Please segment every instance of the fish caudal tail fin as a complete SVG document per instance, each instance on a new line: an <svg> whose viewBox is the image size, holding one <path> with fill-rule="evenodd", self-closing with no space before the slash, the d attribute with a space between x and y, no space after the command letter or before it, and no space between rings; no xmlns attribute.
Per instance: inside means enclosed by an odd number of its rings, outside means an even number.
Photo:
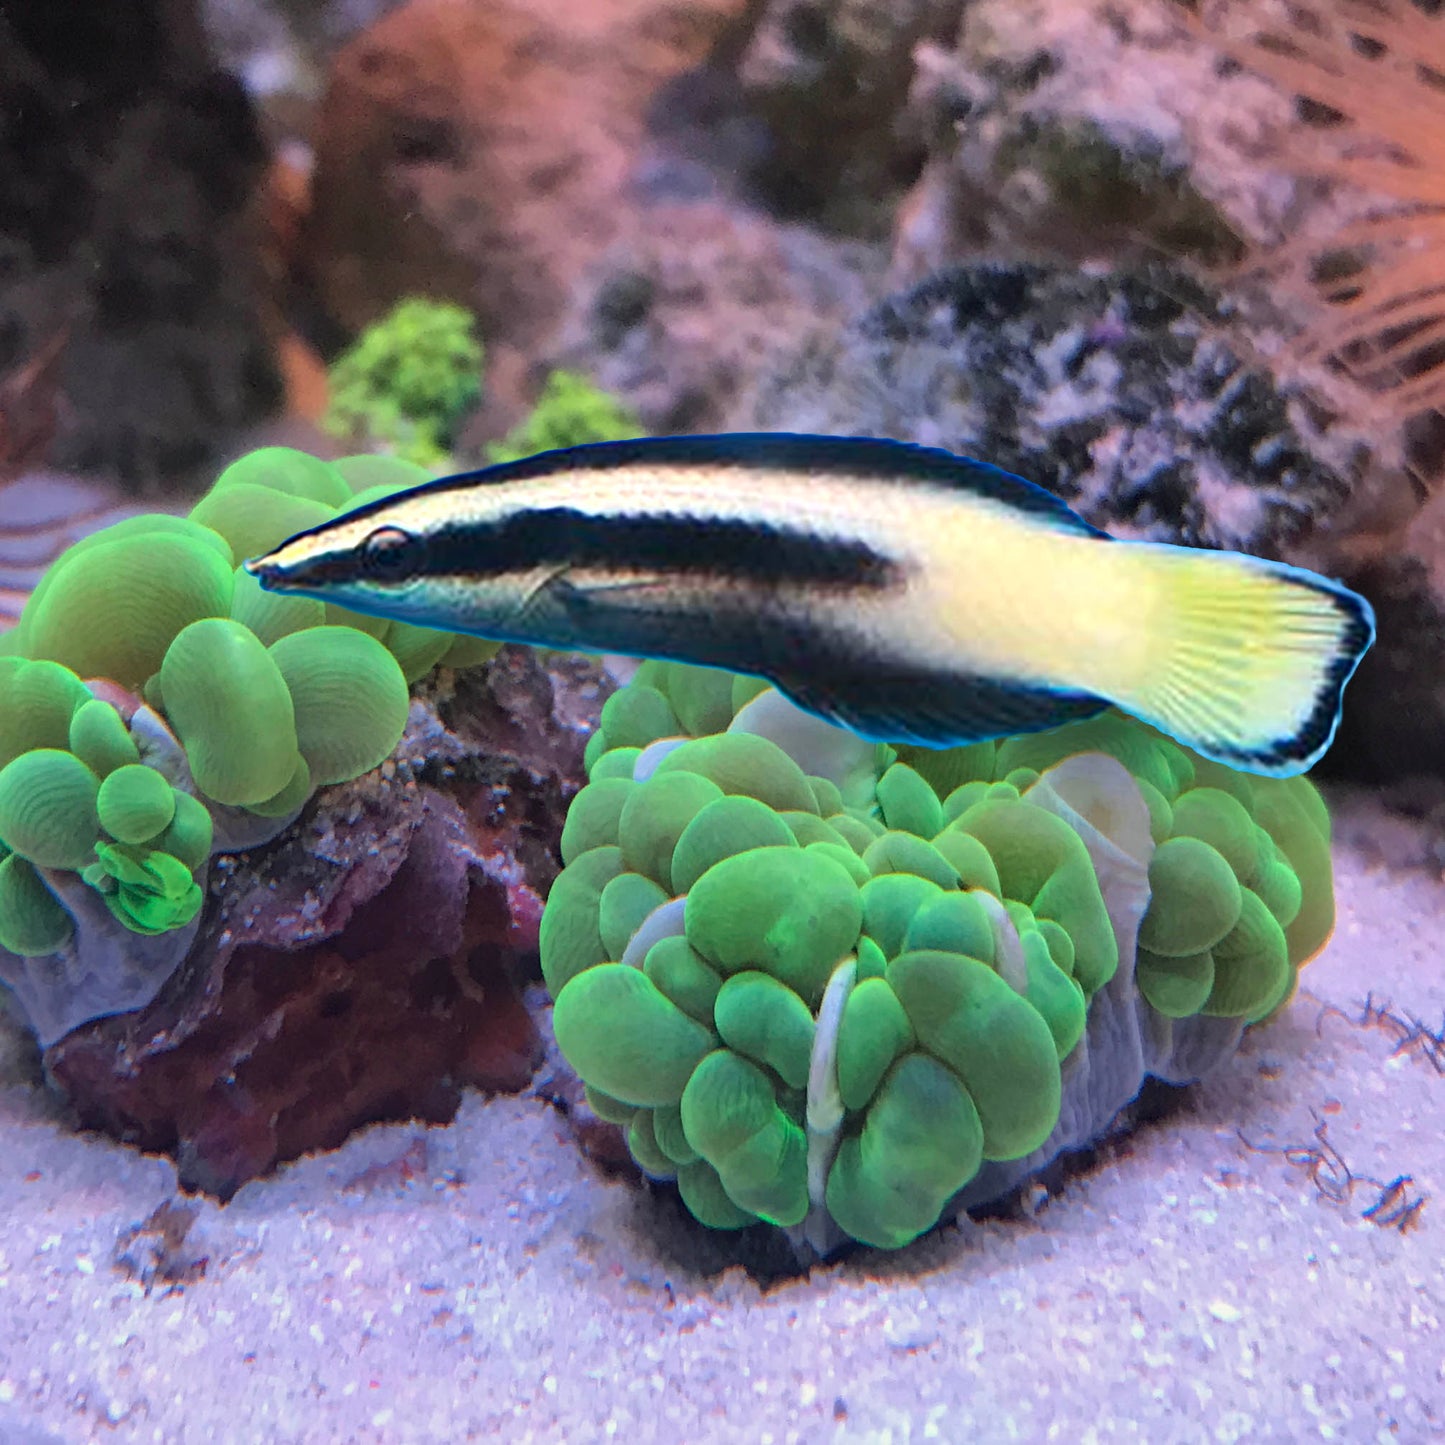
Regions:
<svg viewBox="0 0 1445 1445"><path fill-rule="evenodd" d="M1155 572L1158 642L1140 684L1113 700L1205 756L1237 768L1268 775L1287 776L1305 772L1326 751L1338 725L1343 688L1374 638L1374 615L1367 601L1341 585L1311 572L1247 556L1141 544L1139 561Z"/></svg>

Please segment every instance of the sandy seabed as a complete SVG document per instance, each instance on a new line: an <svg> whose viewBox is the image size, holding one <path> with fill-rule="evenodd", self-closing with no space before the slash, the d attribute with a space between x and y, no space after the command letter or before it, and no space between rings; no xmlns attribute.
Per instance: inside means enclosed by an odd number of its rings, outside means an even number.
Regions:
<svg viewBox="0 0 1445 1445"><path fill-rule="evenodd" d="M557 1110L540 1095L467 1100L451 1127L383 1126L244 1189L227 1207L178 1194L172 1162L73 1133L57 1101L15 1077L0 1096L0 1445L101 1441L209 1445L258 1442L660 1441L677 1442L1150 1441L1445 1440L1445 1050L1390 1019L1445 1028L1445 885L1436 869L1389 869L1354 841L1336 848L1339 927L1290 1008L1164 1118L1109 1146L1028 1213L946 1227L896 1255L864 1250L801 1275L769 1277L736 1265L745 1241L694 1228L670 1193L607 1177L583 1157Z"/></svg>

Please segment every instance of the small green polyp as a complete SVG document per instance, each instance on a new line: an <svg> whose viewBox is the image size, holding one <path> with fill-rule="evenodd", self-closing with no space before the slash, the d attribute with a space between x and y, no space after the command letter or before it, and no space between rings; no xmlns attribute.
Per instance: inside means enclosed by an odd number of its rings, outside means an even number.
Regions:
<svg viewBox="0 0 1445 1445"><path fill-rule="evenodd" d="M216 618L196 622L183 629L167 649L159 677L168 719L185 750L200 792L220 803L243 805L262 802L278 793L292 778L298 753L294 709L285 680L265 646L252 632L230 619Z"/></svg>
<svg viewBox="0 0 1445 1445"><path fill-rule="evenodd" d="M97 802L100 824L118 842L136 844L149 842L169 826L175 814L175 793L168 781L152 768L135 763L121 766L109 774L100 785Z"/></svg>
<svg viewBox="0 0 1445 1445"><path fill-rule="evenodd" d="M803 1129L778 1106L774 1089L764 1071L731 1050L721 1049L707 1055L692 1072L682 1096L681 1116L688 1143L716 1170L728 1194L738 1207L783 1227L800 1223L809 1209L806 1138Z"/></svg>
<svg viewBox="0 0 1445 1445"><path fill-rule="evenodd" d="M63 947L72 935L73 926L69 915L49 891L31 863L16 853L0 859L0 947L22 956L39 956L51 953Z"/></svg>
<svg viewBox="0 0 1445 1445"><path fill-rule="evenodd" d="M38 749L26 752L0 769L0 835L9 849L39 866L62 869L82 869L89 861L101 830L97 806L100 779L73 754L56 749Z"/></svg>
<svg viewBox="0 0 1445 1445"><path fill-rule="evenodd" d="M151 935L172 931L188 924L199 910L205 897L184 862L158 851L102 843L96 846L97 861L85 870L86 881L101 892L111 913L131 931Z"/></svg>
<svg viewBox="0 0 1445 1445"><path fill-rule="evenodd" d="M698 1063L716 1046L716 1037L666 998L641 970L615 963L603 963L577 974L556 996L552 1020L559 1048L581 1077L620 1102L646 1107L678 1102ZM598 1019L606 1019L606 1027L598 1028Z"/></svg>

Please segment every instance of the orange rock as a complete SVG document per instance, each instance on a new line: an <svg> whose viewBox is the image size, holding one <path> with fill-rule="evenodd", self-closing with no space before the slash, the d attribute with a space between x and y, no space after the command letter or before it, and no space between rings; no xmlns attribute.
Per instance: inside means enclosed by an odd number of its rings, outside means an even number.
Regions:
<svg viewBox="0 0 1445 1445"><path fill-rule="evenodd" d="M578 272L616 234L630 168L645 132L647 113L660 88L705 60L747 8L746 0L587 0L412 0L351 43L336 57L318 128L312 206L303 241L303 265L332 318L354 333L408 293L450 297L473 307L488 342L529 346L557 316Z"/></svg>

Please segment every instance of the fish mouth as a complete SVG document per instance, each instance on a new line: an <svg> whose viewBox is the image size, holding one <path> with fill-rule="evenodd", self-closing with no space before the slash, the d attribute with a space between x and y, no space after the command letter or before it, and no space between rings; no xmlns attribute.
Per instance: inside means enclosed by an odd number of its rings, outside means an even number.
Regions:
<svg viewBox="0 0 1445 1445"><path fill-rule="evenodd" d="M345 581L354 580L354 569L342 558L304 556L288 559L291 542L285 542L268 553L244 560L242 566L247 573L256 578L265 591L313 591Z"/></svg>
<svg viewBox="0 0 1445 1445"><path fill-rule="evenodd" d="M301 575L305 569L297 564L286 565L279 557L278 552L273 552L244 560L242 566L247 573L257 579L263 589L270 591L287 591L299 586L305 586L307 580Z"/></svg>
<svg viewBox="0 0 1445 1445"><path fill-rule="evenodd" d="M245 571L257 579L263 587L270 587L283 578L283 569L274 559L274 553L243 560L242 565Z"/></svg>

